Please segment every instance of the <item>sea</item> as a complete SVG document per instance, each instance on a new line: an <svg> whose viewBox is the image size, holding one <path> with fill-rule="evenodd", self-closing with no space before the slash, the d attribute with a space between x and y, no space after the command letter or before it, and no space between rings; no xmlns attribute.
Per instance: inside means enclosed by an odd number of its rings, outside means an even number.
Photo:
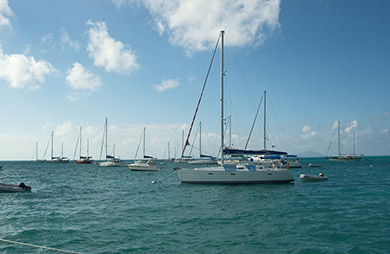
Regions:
<svg viewBox="0 0 390 254"><path fill-rule="evenodd" d="M98 164L82 165L71 162L64 164L53 164L30 161L0 162L3 168L0 172L0 182L14 184L22 182L32 187L32 191L25 193L0 193L0 253L309 253L390 253L390 157L364 157L359 162L331 162L324 158L301 158L302 168L290 169L295 179L293 183L277 184L212 185L202 184L181 184L177 174L173 169L177 164L173 162L158 161L161 171L153 172L135 172L124 166L116 168L102 168ZM299 177L301 173L317 175L321 172L330 180L317 182L301 182ZM323 167L309 168L309 163L319 164Z"/></svg>

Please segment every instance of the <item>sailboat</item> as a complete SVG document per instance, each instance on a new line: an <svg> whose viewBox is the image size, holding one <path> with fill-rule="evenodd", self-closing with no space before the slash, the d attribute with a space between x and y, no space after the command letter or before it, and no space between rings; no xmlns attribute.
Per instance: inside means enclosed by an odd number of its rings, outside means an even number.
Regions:
<svg viewBox="0 0 390 254"><path fill-rule="evenodd" d="M340 121L338 121L338 155L336 156L332 156L328 157L329 161L358 161L365 155L361 154L355 154L355 135L354 133L353 142L353 154L343 154L341 153L340 144ZM331 142L328 149L328 151L332 142L331 140Z"/></svg>
<svg viewBox="0 0 390 254"><path fill-rule="evenodd" d="M128 165L129 168L133 171L157 171L161 169L155 165L156 160L153 157L145 155L145 149L146 151L145 144L146 129L144 126L143 133L143 160L141 161L135 161L135 162ZM136 156L137 158L138 149L137 150L135 158Z"/></svg>
<svg viewBox="0 0 390 254"><path fill-rule="evenodd" d="M108 140L107 142L108 133L107 135L108 129L108 119L106 118L105 122L105 126L104 128L102 144L101 148L100 159L101 157L103 149L103 145L105 148L105 161L99 163L100 166L105 167L119 167L120 165L120 159L116 158L115 157L115 153L113 156L108 154Z"/></svg>
<svg viewBox="0 0 390 254"><path fill-rule="evenodd" d="M79 159L74 161L78 164L91 164L93 161L91 156L89 156L89 141L87 138L87 156L82 156L82 128L80 125L80 129L79 138L77 143L80 146L79 151ZM76 153L77 148L77 144L75 152Z"/></svg>
<svg viewBox="0 0 390 254"><path fill-rule="evenodd" d="M202 150L201 133L201 123L203 122L200 122L199 125L199 159L196 159L188 160L188 164L192 164L207 165L214 165L218 164L216 157L211 156L202 154Z"/></svg>
<svg viewBox="0 0 390 254"><path fill-rule="evenodd" d="M68 163L69 161L69 159L68 158L63 156L63 141L62 143L62 147L61 154L60 158L59 156L53 156L53 149L54 137L54 133L52 130L50 140L48 144L48 146L50 142L51 144L51 159L49 160L43 160L44 162L57 163ZM48 147L47 146L45 152L44 157L45 157L47 150Z"/></svg>
<svg viewBox="0 0 390 254"><path fill-rule="evenodd" d="M263 165L243 164L224 164L224 154L222 152L221 161L221 166L207 167L201 167L193 169L185 168L184 169L178 168L176 169L178 173L181 183L188 183L217 184L236 184L259 183L286 183L294 181L294 178L289 170L285 168L264 167ZM224 111L223 113L224 105L224 97L223 93L224 85L224 76L225 72L224 67L224 31L221 31L220 35L221 41L221 119L221 150L224 151ZM187 142L190 135L190 131L187 138ZM200 101L200 99L196 110L197 111ZM182 153L184 155L185 146ZM195 120L196 113L194 117Z"/></svg>
<svg viewBox="0 0 390 254"><path fill-rule="evenodd" d="M36 142L35 151L35 162L44 162L44 160L42 160L38 159L38 142Z"/></svg>
<svg viewBox="0 0 390 254"><path fill-rule="evenodd" d="M263 138L264 144L264 148L260 150L247 150L247 148L257 117L260 107L261 103L260 103L248 137L244 150L241 149L227 148L224 149L224 153L231 156L245 158L245 156L250 156L249 161L252 164L261 164L267 167L282 167L297 168L301 168L302 166L299 159L296 155L289 155L285 152L272 150L267 149L266 121L266 91L264 91L264 125Z"/></svg>

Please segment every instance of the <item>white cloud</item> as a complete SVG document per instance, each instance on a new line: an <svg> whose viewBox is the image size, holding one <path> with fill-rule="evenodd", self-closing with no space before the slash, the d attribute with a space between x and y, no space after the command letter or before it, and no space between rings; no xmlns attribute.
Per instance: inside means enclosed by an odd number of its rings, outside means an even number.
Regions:
<svg viewBox="0 0 390 254"><path fill-rule="evenodd" d="M238 1L234 0L195 0L191 1L171 0L146 0L142 2L152 15L157 29L160 34L167 32L171 45L183 47L190 54L195 51L208 50L214 46L218 34L220 30L227 28L228 32L228 42L230 46L259 45L263 43L267 35L280 27L279 20L280 4L280 0L242 0ZM124 1L114 1L114 3L121 3Z"/></svg>
<svg viewBox="0 0 390 254"><path fill-rule="evenodd" d="M68 47L74 50L78 51L81 47L80 43L76 40L72 40L67 32L63 29L62 31L61 38L62 45L62 49L64 49Z"/></svg>
<svg viewBox="0 0 390 254"><path fill-rule="evenodd" d="M163 80L161 84L157 85L153 85L154 88L159 92L164 92L165 90L172 89L178 86L179 86L179 80L177 79L169 79L167 80Z"/></svg>
<svg viewBox="0 0 390 254"><path fill-rule="evenodd" d="M316 135L316 131L312 131L310 126L306 125L304 127L303 125L301 137L304 139L309 139L307 138L312 137Z"/></svg>
<svg viewBox="0 0 390 254"><path fill-rule="evenodd" d="M87 23L90 27L88 32L89 36L89 40L87 48L90 58L92 58L95 66L99 67L103 67L107 72L115 72L127 74L131 72L139 69L136 56L131 50L128 45L125 45L121 42L116 40L109 35L105 22L94 22L88 21Z"/></svg>
<svg viewBox="0 0 390 254"><path fill-rule="evenodd" d="M52 73L56 71L50 63L44 60L37 60L33 57L28 57L24 55L19 54L15 54L9 55L4 54L0 44L0 78L6 81L11 87L16 88L22 88L28 86L31 88L38 88L40 83L43 83L45 80L45 76Z"/></svg>
<svg viewBox="0 0 390 254"><path fill-rule="evenodd" d="M95 91L100 88L102 84L101 80L99 76L85 69L80 63L76 62L75 61L72 68L68 70L66 80L67 83L72 89L77 90L82 90Z"/></svg>
<svg viewBox="0 0 390 254"><path fill-rule="evenodd" d="M0 0L0 27L4 26L6 27L10 27L11 25L10 21L8 17L12 16L13 14L12 10L11 9L8 4L8 0Z"/></svg>
<svg viewBox="0 0 390 254"><path fill-rule="evenodd" d="M348 133L349 133L354 129L358 127L358 122L356 120L352 121L345 129L345 132Z"/></svg>
<svg viewBox="0 0 390 254"><path fill-rule="evenodd" d="M56 136L61 137L67 135L72 129L72 123L71 121L67 121L67 122L61 124L56 127L54 132Z"/></svg>

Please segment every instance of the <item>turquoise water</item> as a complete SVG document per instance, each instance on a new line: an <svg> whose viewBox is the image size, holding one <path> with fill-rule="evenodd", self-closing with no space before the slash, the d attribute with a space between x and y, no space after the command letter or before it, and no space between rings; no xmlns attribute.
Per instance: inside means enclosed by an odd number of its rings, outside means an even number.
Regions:
<svg viewBox="0 0 390 254"><path fill-rule="evenodd" d="M153 180L164 178L172 173L173 163L160 164L164 170L157 172L132 172L127 167L113 168L102 168L97 165L80 165L70 162L66 164L47 164L31 162L0 162L4 167L0 174L0 182L17 184L23 181L32 187L32 193L0 193L0 238L20 242L85 253L318 253L390 253L390 157L365 157L359 162L330 162L324 159L302 159L303 169L291 169L296 183L286 184L227 185L202 185L180 184L177 173L152 185ZM55 253L57 252L9 243L0 242L0 253ZM299 180L299 173L316 174L321 172L329 177L329 181L304 183ZM321 163L323 168L309 168L308 163Z"/></svg>

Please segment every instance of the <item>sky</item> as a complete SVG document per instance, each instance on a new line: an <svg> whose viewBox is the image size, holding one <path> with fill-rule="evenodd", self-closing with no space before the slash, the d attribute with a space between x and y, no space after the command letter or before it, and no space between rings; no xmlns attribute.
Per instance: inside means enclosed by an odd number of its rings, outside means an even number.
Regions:
<svg viewBox="0 0 390 254"><path fill-rule="evenodd" d="M61 1L39 0L0 0L0 160L30 160L36 158L36 144L38 144L38 158L42 159L48 146L50 135L54 132L54 155L60 155L63 145L63 155L72 159L80 154L75 153L80 125L83 129L82 153L86 154L88 138L89 152L95 160L100 158L105 119L108 118L108 149L123 160L142 156L142 132L146 129L145 148L146 154L160 158L179 157L190 126L220 31L225 30L225 69L224 110L226 118L231 117L230 126L226 120L226 145L244 149L252 126L253 130L248 143L248 149L263 149L264 110L263 95L266 90L266 127L267 147L295 154L314 152L324 155L337 154L337 139L334 135L338 120L341 126L341 153L353 153L353 136L355 136L355 152L367 155L390 155L390 9L390 0L304 0L300 1L266 0L186 0L143 0L75 0ZM201 153L217 156L220 143L220 49L218 47L190 138L191 147L185 152L199 158L199 123L201 122ZM45 159L49 158L49 147Z"/></svg>

